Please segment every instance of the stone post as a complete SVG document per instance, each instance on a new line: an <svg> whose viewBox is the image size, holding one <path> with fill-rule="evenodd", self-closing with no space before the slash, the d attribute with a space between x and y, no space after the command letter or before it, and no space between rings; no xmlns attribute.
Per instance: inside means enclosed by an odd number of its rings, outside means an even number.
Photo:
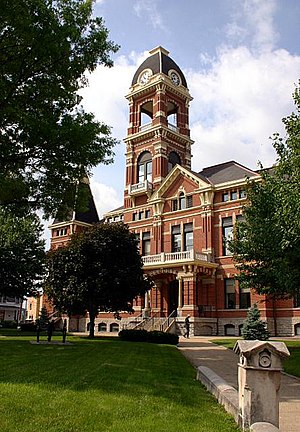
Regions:
<svg viewBox="0 0 300 432"><path fill-rule="evenodd" d="M238 372L239 412L239 425L244 430L248 430L253 423L260 422L267 422L277 427L279 426L279 392L281 377L282 365L282 361L290 355L286 345L282 342L254 341L238 340L233 350L239 355Z"/></svg>

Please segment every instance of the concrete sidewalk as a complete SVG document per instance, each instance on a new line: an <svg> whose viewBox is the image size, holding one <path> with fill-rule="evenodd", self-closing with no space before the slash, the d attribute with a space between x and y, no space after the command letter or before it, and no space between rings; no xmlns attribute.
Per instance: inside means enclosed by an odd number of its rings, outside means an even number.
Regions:
<svg viewBox="0 0 300 432"><path fill-rule="evenodd" d="M187 339L181 337L179 343L178 347L184 355L194 367L205 366L209 368L226 381L230 385L237 388L237 369L238 357L233 351L218 345L212 343L213 337L208 338L204 337L194 337ZM298 378L282 374L280 394L280 403L279 412L280 418L279 422L280 432L300 432L300 379ZM219 337L215 339L221 339Z"/></svg>

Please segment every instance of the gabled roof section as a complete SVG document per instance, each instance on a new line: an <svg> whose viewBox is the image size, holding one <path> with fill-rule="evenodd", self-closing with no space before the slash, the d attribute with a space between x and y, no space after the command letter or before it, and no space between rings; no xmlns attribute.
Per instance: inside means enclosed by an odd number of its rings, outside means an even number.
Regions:
<svg viewBox="0 0 300 432"><path fill-rule="evenodd" d="M258 173L234 161L229 161L224 163L205 168L196 175L202 179L204 178L212 184L214 185L240 180L245 180L246 177L252 178L253 177L259 177Z"/></svg>
<svg viewBox="0 0 300 432"><path fill-rule="evenodd" d="M67 221L73 221L82 222L88 224L94 224L99 222L99 218L90 186L88 178L86 177L76 186L76 190L74 208L69 210L65 212L58 211L57 215L54 220L53 224L61 223Z"/></svg>
<svg viewBox="0 0 300 432"><path fill-rule="evenodd" d="M153 193L150 200L157 199L161 197L168 189L180 175L182 175L188 178L197 184L199 188L210 188L211 186L210 182L204 178L199 177L196 173L181 166L177 164L169 173L162 183L160 187Z"/></svg>

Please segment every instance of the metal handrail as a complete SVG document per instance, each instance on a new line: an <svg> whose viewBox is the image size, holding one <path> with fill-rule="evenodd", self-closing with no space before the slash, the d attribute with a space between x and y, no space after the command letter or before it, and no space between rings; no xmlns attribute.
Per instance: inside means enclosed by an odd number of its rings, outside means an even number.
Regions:
<svg viewBox="0 0 300 432"><path fill-rule="evenodd" d="M176 310L175 310L171 312L171 313L162 324L161 327L161 331L166 331L171 325L175 321L176 315Z"/></svg>

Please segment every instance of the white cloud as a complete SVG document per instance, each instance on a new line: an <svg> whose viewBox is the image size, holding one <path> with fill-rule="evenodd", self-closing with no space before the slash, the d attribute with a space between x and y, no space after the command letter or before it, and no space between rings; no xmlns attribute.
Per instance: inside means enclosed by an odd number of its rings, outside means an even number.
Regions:
<svg viewBox="0 0 300 432"><path fill-rule="evenodd" d="M219 58L212 63L209 70L197 72L187 72L187 80L194 99L191 106L191 127L192 137L196 142L192 148L194 169L233 159L254 168L259 160L265 165L269 165L275 162L274 152L269 137L275 132L283 132L281 120L283 116L287 115L293 110L292 95L294 84L298 81L300 66L300 56L293 56L283 49L254 56L246 46L234 49L226 48L219 52Z"/></svg>
<svg viewBox="0 0 300 432"><path fill-rule="evenodd" d="M277 0L245 0L242 2L239 0L231 21L226 27L226 33L229 40L239 44L243 42L248 38L252 39L250 44L253 51L263 52L272 50L274 48L279 36L274 26L273 18L277 8Z"/></svg>
<svg viewBox="0 0 300 432"><path fill-rule="evenodd" d="M149 18L152 25L154 29L158 29L162 30L166 32L168 30L167 29L163 21L162 17L157 8L157 6L154 1L155 0L139 0L135 3L134 8L134 10L136 14L139 18L141 18L145 19L145 15Z"/></svg>
<svg viewBox="0 0 300 432"><path fill-rule="evenodd" d="M119 207L123 205L123 196L121 199L118 195L115 189L111 186L100 183L96 181L92 178L90 181L90 185L95 202L98 213L101 219L105 213L109 211Z"/></svg>

